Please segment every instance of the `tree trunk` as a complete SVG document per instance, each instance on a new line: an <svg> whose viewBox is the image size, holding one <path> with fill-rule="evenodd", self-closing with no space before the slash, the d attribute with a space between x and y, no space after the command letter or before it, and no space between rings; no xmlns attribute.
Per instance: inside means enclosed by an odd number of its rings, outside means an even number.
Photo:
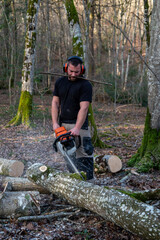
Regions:
<svg viewBox="0 0 160 240"><path fill-rule="evenodd" d="M102 148L106 147L106 144L100 140L100 136L99 138L98 133L94 117L91 103L89 106L89 113L88 118L91 128L92 141L94 146L94 147L98 147Z"/></svg>
<svg viewBox="0 0 160 240"><path fill-rule="evenodd" d="M30 121L29 121L32 110L32 101L33 87L34 67L35 54L36 34L36 27L37 19L39 4L40 0L29 0L27 15L27 28L25 42L25 49L23 66L22 73L22 86L21 93L18 110L17 115L10 121L8 125L17 125L21 123L28 125L30 124Z"/></svg>
<svg viewBox="0 0 160 240"><path fill-rule="evenodd" d="M9 190L14 191L37 191L41 193L42 194L47 194L50 192L48 191L42 187L36 184L35 184L27 179L28 178L12 177L4 177L6 178L2 179L2 187L6 187L5 186L8 182L9 188Z"/></svg>
<svg viewBox="0 0 160 240"><path fill-rule="evenodd" d="M160 1L155 0L153 7L151 23L151 35L149 53L149 65L152 72L148 69L148 106L146 118L145 123L144 134L141 147L138 150L137 154L132 157L128 163L131 167L134 165L138 167L140 171L147 172L154 169L160 169L160 103L160 86L159 84L160 80L159 76L160 76L159 64L160 60L160 17L159 13Z"/></svg>
<svg viewBox="0 0 160 240"><path fill-rule="evenodd" d="M15 160L9 160L1 158L0 159L0 175L4 175L14 177L20 177L23 173L24 168L24 164L22 162Z"/></svg>
<svg viewBox="0 0 160 240"><path fill-rule="evenodd" d="M35 203L35 198L37 202L38 200L39 202L40 198L39 192L35 191L34 192L30 191L32 192L5 192L0 200L0 218L16 218L22 216L26 216L39 214L39 208L36 202L36 205Z"/></svg>
<svg viewBox="0 0 160 240"><path fill-rule="evenodd" d="M78 14L74 4L73 0L65 0L65 7L67 11L67 15L68 21L70 27L70 31L72 39L73 55L78 55L79 57L83 57L83 45L81 33L81 30L79 22Z"/></svg>
<svg viewBox="0 0 160 240"><path fill-rule="evenodd" d="M82 39L81 30L79 22L78 14L74 4L73 0L66 0L65 3L65 5L67 12L68 21L70 25L70 30L72 38L73 48L73 55L77 55L81 57L83 57L84 54L83 49L83 44ZM89 112L89 121L92 129L93 135L92 139L94 146L100 147L104 147L105 145L100 139L98 135L97 129L94 118L91 104L90 103Z"/></svg>
<svg viewBox="0 0 160 240"><path fill-rule="evenodd" d="M76 205L79 207L87 209L96 213L103 217L107 220L112 222L145 239L160 239L160 210L139 201L115 190L108 189L86 182L71 178L69 175L57 172L50 168L46 167L42 168L42 164L36 163L29 168L27 173L29 180L30 180L49 190L52 193L65 198L70 204ZM43 171L39 170L41 169L46 169Z"/></svg>

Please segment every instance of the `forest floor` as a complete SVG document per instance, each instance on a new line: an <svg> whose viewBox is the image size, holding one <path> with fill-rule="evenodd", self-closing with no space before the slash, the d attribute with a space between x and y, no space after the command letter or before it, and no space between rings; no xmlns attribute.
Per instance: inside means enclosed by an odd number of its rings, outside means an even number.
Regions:
<svg viewBox="0 0 160 240"><path fill-rule="evenodd" d="M98 130L102 140L110 147L103 149L95 148L95 155L116 155L123 161L123 167L121 171L113 174L108 171L101 174L95 173L95 184L110 186L124 186L134 190L145 190L149 189L160 188L160 178L159 171L153 171L147 174L141 173L137 173L136 169L128 168L127 163L128 159L135 153L141 144L143 133L146 109L137 105L117 105L116 107L111 103L93 103L92 106L94 110L94 114ZM32 123L31 127L27 128L21 125L8 128L4 127L12 118L16 112L16 103L13 102L12 106L9 106L9 99L6 91L2 90L0 92L0 158L21 160L25 165L23 177L25 177L27 168L36 162L39 162L66 172L67 170L65 163L61 156L53 151L52 145L54 140L51 121L50 110L52 95L46 95L42 97L34 96L34 101ZM0 239L85 239L130 240L139 240L142 239L121 228L112 223L105 220L101 217L86 210L81 210L79 215L73 213L68 217L59 217L48 220L34 221L26 221L18 222L16 219L0 221ZM67 202L58 198L51 199L51 196L43 195L41 204L42 208L48 204L50 211L57 209L59 205L68 206ZM148 203L156 206L160 209L160 202L153 201ZM3 178L1 175L0 180Z"/></svg>

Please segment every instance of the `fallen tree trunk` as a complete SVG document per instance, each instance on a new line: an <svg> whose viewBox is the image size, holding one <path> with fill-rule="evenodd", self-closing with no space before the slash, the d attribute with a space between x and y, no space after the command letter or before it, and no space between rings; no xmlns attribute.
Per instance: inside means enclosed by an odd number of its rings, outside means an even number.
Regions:
<svg viewBox="0 0 160 240"><path fill-rule="evenodd" d="M2 187L6 187L5 186L7 182L9 186L9 190L12 191L37 191L41 193L42 194L49 194L50 192L46 189L28 180L28 178L12 177L4 177L6 178L2 179Z"/></svg>
<svg viewBox="0 0 160 240"><path fill-rule="evenodd" d="M41 163L37 163L28 168L28 179L42 186L47 189L52 193L65 198L70 203L89 210L94 212L105 218L105 219L113 222L119 226L145 239L160 239L160 210L139 201L133 198L118 191L104 188L90 183L71 178L69 175L57 172L55 170L45 166L43 168ZM42 172L41 169L46 169Z"/></svg>
<svg viewBox="0 0 160 240"><path fill-rule="evenodd" d="M0 175L4 175L14 177L19 177L23 174L24 168L24 164L20 161L15 160L11 160L0 158Z"/></svg>
<svg viewBox="0 0 160 240"><path fill-rule="evenodd" d="M15 177L6 177L2 179L2 187L4 188L8 182L8 188L7 186L8 191L37 191L42 194L50 194L50 192L45 188L32 182L27 179L29 178ZM160 200L160 189L153 189L141 191L138 191L136 192L129 189L128 188L116 187L112 186L114 187L106 187L109 189L113 189L117 190L121 192L137 199L141 201L145 202L149 200Z"/></svg>
<svg viewBox="0 0 160 240"><path fill-rule="evenodd" d="M40 200L40 197L39 192L35 191L32 191L28 192L5 192L0 200L0 218L16 218L22 216L26 216L39 214L40 212L38 201Z"/></svg>

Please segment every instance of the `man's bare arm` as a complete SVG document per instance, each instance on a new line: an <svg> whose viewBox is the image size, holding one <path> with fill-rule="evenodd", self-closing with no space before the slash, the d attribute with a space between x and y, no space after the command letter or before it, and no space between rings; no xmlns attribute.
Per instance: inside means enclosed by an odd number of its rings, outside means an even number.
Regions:
<svg viewBox="0 0 160 240"><path fill-rule="evenodd" d="M76 124L74 128L70 130L72 135L77 136L79 135L79 132L82 126L85 121L88 111L89 105L90 103L87 101L82 101L84 102L80 102L80 109L78 113L77 118Z"/></svg>
<svg viewBox="0 0 160 240"><path fill-rule="evenodd" d="M60 103L59 97L55 96L53 96L52 105L51 112L52 118L53 130L54 130L59 127L60 127L58 121L58 115L59 111Z"/></svg>

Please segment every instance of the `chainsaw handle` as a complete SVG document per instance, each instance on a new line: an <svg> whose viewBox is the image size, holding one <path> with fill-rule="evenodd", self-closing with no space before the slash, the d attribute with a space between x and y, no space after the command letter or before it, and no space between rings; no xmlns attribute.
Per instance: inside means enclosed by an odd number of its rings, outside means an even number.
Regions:
<svg viewBox="0 0 160 240"><path fill-rule="evenodd" d="M56 138L53 144L53 147L57 153L57 150L58 152L56 144L59 140L60 142L60 138L66 137L66 138L71 136L71 133L69 132L66 133L61 135ZM72 135L72 137L73 137L73 136Z"/></svg>
<svg viewBox="0 0 160 240"><path fill-rule="evenodd" d="M67 132L67 133L61 135L56 138L53 144L53 147L57 153L57 150L58 152L56 144L59 140L60 142L60 138L67 137L65 138L70 137L71 138L72 137L74 139L76 138L72 135L71 134L71 132ZM78 136L79 143L77 148L79 148L81 145L81 138L82 137Z"/></svg>

